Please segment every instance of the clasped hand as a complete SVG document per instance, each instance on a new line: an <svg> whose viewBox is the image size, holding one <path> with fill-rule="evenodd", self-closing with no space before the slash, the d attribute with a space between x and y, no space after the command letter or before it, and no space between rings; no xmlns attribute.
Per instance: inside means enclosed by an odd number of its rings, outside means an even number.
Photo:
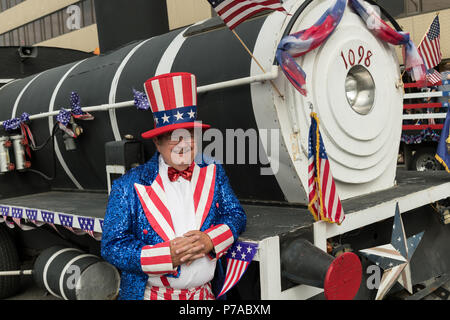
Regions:
<svg viewBox="0 0 450 320"><path fill-rule="evenodd" d="M189 265L195 260L203 257L210 252L213 248L213 244L210 238L206 233L197 230L193 230L184 234L183 237L178 237L170 241L170 248L172 261L172 265L175 267L184 263Z"/></svg>

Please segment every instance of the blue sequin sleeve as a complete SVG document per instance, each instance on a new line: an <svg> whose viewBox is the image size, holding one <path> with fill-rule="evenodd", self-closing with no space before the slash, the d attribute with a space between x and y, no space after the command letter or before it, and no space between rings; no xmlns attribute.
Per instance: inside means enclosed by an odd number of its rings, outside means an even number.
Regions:
<svg viewBox="0 0 450 320"><path fill-rule="evenodd" d="M245 230L247 218L245 213L240 203L232 189L227 176L221 164L216 164L217 172L216 178L218 179L218 183L219 189L218 197L219 213L217 218L214 224L226 224L230 229L233 234L234 240L236 241L241 233Z"/></svg>
<svg viewBox="0 0 450 320"><path fill-rule="evenodd" d="M139 273L143 273L140 260L141 250L146 244L135 237L133 230L135 216L132 201L133 196L129 194L132 189L123 182L123 179L117 179L113 184L109 198L103 226L103 232L101 244L101 255L107 261L123 271Z"/></svg>

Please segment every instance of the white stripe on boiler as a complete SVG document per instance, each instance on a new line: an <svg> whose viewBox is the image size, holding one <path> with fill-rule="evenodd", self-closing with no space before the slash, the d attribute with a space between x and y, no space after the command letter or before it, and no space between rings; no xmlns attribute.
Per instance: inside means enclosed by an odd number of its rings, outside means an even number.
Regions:
<svg viewBox="0 0 450 320"><path fill-rule="evenodd" d="M42 73L40 73L30 80L21 91L17 97L12 112L12 116L10 117L14 118L16 117L16 113L18 106L19 103L24 93L33 82L45 72L45 71Z"/></svg>
<svg viewBox="0 0 450 320"><path fill-rule="evenodd" d="M112 104L116 103L116 98L117 90L120 78L121 75L126 65L131 58L137 50L150 40L153 38L143 41L133 48L122 61L115 74L111 84L109 98L109 103ZM116 113L116 109L112 108L109 111L110 122L115 140L118 141L122 140L117 120Z"/></svg>
<svg viewBox="0 0 450 320"><path fill-rule="evenodd" d="M55 153L62 167L67 175L77 188L81 190L85 190L84 189L74 176L68 167L60 151L58 143L54 144ZM71 67L63 76L58 83L53 92L49 105L49 112L52 112L54 110L55 100L60 88L65 80L72 71L87 59L85 59L78 62ZM54 117L48 117L50 136L52 133L54 122Z"/></svg>

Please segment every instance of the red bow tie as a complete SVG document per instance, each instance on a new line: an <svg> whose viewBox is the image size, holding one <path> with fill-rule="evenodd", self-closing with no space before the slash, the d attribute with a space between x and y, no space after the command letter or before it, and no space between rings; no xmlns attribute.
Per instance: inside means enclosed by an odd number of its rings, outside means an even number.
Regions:
<svg viewBox="0 0 450 320"><path fill-rule="evenodd" d="M168 170L168 176L170 181L173 182L177 180L180 176L189 181L191 180L195 163L193 162L187 169L180 171L172 167L169 167Z"/></svg>

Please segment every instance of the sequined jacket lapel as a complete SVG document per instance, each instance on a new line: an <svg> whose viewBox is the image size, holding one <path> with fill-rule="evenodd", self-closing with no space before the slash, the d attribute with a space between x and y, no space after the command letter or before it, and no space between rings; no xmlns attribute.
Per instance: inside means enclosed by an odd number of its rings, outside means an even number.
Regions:
<svg viewBox="0 0 450 320"><path fill-rule="evenodd" d="M141 183L135 183L134 185L143 210L148 221L156 233L165 241L175 238L175 234L173 222L167 205L168 201L174 201L167 198L159 171L159 164L158 160L159 154L156 154L148 164L149 168L148 172L154 172L154 174L144 175ZM196 220L196 229L201 229L210 209L213 200L215 184L216 167L214 163L201 167L197 163L194 168L193 174L191 182Z"/></svg>

